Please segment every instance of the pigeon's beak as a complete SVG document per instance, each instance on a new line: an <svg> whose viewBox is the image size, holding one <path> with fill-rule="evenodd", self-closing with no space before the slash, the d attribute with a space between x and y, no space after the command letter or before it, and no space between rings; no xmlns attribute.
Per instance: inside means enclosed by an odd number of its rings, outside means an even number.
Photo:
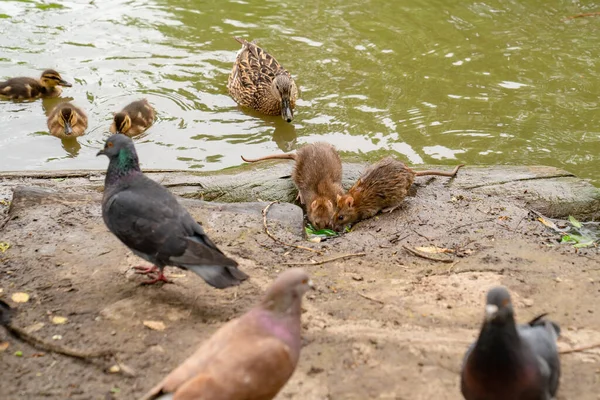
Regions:
<svg viewBox="0 0 600 400"><path fill-rule="evenodd" d="M490 321L494 319L496 316L498 312L498 306L497 306L493 304L487 304L485 308L485 317L486 321Z"/></svg>
<svg viewBox="0 0 600 400"><path fill-rule="evenodd" d="M105 155L104 149L101 149L96 155L96 156Z"/></svg>
<svg viewBox="0 0 600 400"><path fill-rule="evenodd" d="M281 112L282 118L288 122L288 123L292 121L293 117L293 113L290 106L290 102L289 99L283 99L282 101L281 108Z"/></svg>
<svg viewBox="0 0 600 400"><path fill-rule="evenodd" d="M313 281L311 280L310 279L307 283L308 287L312 290L316 290L316 287Z"/></svg>
<svg viewBox="0 0 600 400"><path fill-rule="evenodd" d="M60 79L59 84L60 86L67 87L72 87L72 84L68 82L63 79Z"/></svg>

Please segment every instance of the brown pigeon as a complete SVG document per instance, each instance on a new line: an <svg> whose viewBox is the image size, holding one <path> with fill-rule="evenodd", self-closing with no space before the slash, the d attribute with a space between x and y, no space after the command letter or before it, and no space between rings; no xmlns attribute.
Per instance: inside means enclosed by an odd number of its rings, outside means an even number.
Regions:
<svg viewBox="0 0 600 400"><path fill-rule="evenodd" d="M205 342L194 353L144 396L144 400L272 400L292 375L298 363L301 345L301 302L303 294L314 286L305 271L301 269L290 269L280 274L267 291L262 301L255 307L242 316L227 323Z"/></svg>
<svg viewBox="0 0 600 400"><path fill-rule="evenodd" d="M477 341L468 349L464 359L461 375L461 390L465 400L550 400L554 398L558 389L560 373L560 362L556 342L560 329L558 325L539 316L527 324L516 326L510 294L505 287L495 287L488 292L484 323Z"/></svg>

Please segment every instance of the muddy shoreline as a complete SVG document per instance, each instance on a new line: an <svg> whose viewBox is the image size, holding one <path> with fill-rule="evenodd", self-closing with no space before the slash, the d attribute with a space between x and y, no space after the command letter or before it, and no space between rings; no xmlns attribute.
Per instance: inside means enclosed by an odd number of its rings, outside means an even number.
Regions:
<svg viewBox="0 0 600 400"><path fill-rule="evenodd" d="M41 338L83 351L113 349L132 374L108 372L114 360L87 362L39 350L12 338L0 328L0 342L8 342L8 348L0 353L3 370L0 391L10 399L136 399L189 354L203 340L225 322L249 309L277 273L290 265L303 264L319 287L304 303L304 346L297 372L277 399L449 399L460 399L458 372L464 350L476 336L481 321L483 296L492 284L507 285L513 295L519 322L545 312L562 326L561 350L600 342L600 312L596 307L600 293L600 258L596 248L577 249L559 244L557 235L539 222L532 210L560 220L571 214L582 220L597 219L600 213L600 190L567 172L548 167L464 167L456 179L418 177L412 194L399 210L359 223L349 234L314 244L303 239L302 210L291 203L296 196L289 176L291 163L267 163L208 175L178 171L147 171L150 176L174 191L224 252L235 258L252 278L237 289L214 290L193 274L166 268L175 283L145 288L130 267L143 264L108 232L101 219L100 202L103 180L103 171L16 172L0 173L0 199L10 200L0 208L8 218L0 231L0 241L11 245L0 257L0 297L16 308L15 324L32 329ZM558 399L600 399L600 348L562 355L563 373ZM433 245L451 250L449 262L420 258L405 248ZM321 254L280 245L265 234L261 212L270 201L282 201L269 210L269 230L282 241L313 248ZM345 163L345 185L349 186L364 166ZM31 297L28 303L12 303L11 294L26 291ZM147 320L164 322L165 331L151 330L142 323ZM323 262L335 257L358 253L366 255ZM53 324L54 315L68 318L66 324Z"/></svg>

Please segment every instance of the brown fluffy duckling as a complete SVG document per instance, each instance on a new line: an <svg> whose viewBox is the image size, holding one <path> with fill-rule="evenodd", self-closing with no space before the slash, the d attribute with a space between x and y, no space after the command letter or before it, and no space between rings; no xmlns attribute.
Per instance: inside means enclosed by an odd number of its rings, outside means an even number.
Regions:
<svg viewBox="0 0 600 400"><path fill-rule="evenodd" d="M88 120L86 114L79 108L74 106L70 103L61 103L54 108L48 117L47 124L51 134L62 139L74 137L82 136L87 128L88 124Z"/></svg>
<svg viewBox="0 0 600 400"><path fill-rule="evenodd" d="M234 38L242 45L242 49L239 51L228 79L228 90L231 97L239 104L253 109L267 115L279 115L288 122L292 122L295 103L298 95L298 91L295 83L289 72L278 63L276 59L254 43L240 38Z"/></svg>
<svg viewBox="0 0 600 400"><path fill-rule="evenodd" d="M64 80L57 71L50 69L44 71L39 79L27 77L22 77L12 78L0 83L0 97L15 100L25 100L36 99L40 97L56 97L61 94L62 90L61 86L67 87L71 87L72 84Z"/></svg>
<svg viewBox="0 0 600 400"><path fill-rule="evenodd" d="M153 124L155 116L155 111L148 101L145 98L131 103L124 108L119 112L114 114L113 122L110 128L110 133L121 133L131 137L142 133L148 129Z"/></svg>

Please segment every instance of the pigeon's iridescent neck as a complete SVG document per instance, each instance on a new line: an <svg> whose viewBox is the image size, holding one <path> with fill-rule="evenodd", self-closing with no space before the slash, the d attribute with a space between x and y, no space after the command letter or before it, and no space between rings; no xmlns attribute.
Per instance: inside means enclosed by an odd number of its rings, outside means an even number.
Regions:
<svg viewBox="0 0 600 400"><path fill-rule="evenodd" d="M134 151L125 148L121 149L117 157L111 158L107 172L105 182L105 186L110 186L121 181L124 178L131 175L135 175L141 172L137 155Z"/></svg>
<svg viewBox="0 0 600 400"><path fill-rule="evenodd" d="M478 367L483 369L490 368L506 367L510 369L511 366L518 365L521 355L522 348L521 339L513 321L501 327L489 323L485 324L481 331L480 335L472 355L473 361Z"/></svg>
<svg viewBox="0 0 600 400"><path fill-rule="evenodd" d="M300 315L296 315L295 313L285 314L274 313L263 309L255 309L258 314L257 319L259 322L261 328L271 335L281 340L291 349L295 356L299 354L301 343L301 328Z"/></svg>

